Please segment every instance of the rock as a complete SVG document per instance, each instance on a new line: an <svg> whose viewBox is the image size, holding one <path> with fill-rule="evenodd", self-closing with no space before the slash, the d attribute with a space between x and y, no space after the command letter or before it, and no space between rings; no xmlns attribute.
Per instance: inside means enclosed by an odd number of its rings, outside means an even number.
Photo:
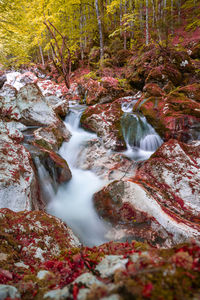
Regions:
<svg viewBox="0 0 200 300"><path fill-rule="evenodd" d="M122 134L120 121L123 114L121 107L121 102L117 100L109 104L98 104L87 108L82 115L81 120L81 124L85 129L90 130L96 132L99 137L102 137L105 147L114 150L122 150L126 148L125 142Z"/></svg>
<svg viewBox="0 0 200 300"><path fill-rule="evenodd" d="M143 89L144 93L145 91L145 96L150 97L150 96L161 97L165 95L165 94L161 88L156 84L154 83L149 83L145 85Z"/></svg>
<svg viewBox="0 0 200 300"><path fill-rule="evenodd" d="M6 80L6 75L1 75L0 73L0 90L2 88L7 79Z"/></svg>
<svg viewBox="0 0 200 300"><path fill-rule="evenodd" d="M35 176L34 169L31 158L30 153L22 145L15 143L22 140L23 136L21 134L18 130L10 131L6 125L6 123L0 122L1 133L0 136L0 149L1 169L0 178L1 176L0 185L0 207L6 207L15 210L15 211L37 209L41 208L43 205L40 200L38 194L38 184Z"/></svg>
<svg viewBox="0 0 200 300"><path fill-rule="evenodd" d="M191 50L191 56L190 54L191 58L195 59L199 59L200 57L200 42L195 45L194 46Z"/></svg>
<svg viewBox="0 0 200 300"><path fill-rule="evenodd" d="M128 259L123 259L123 256L115 255L107 255L98 265L96 268L96 270L100 272L101 277L104 278L108 277L114 274L115 271L119 269L125 269L125 266L128 261Z"/></svg>
<svg viewBox="0 0 200 300"><path fill-rule="evenodd" d="M104 285L104 283L98 280L95 276L90 273L85 273L76 278L76 280L72 283L81 283L85 285L87 287L91 287L93 284L98 285Z"/></svg>
<svg viewBox="0 0 200 300"><path fill-rule="evenodd" d="M69 291L68 287L66 287L62 289L54 290L50 291L44 294L44 299L49 299L60 300L67 299L69 296Z"/></svg>
<svg viewBox="0 0 200 300"><path fill-rule="evenodd" d="M22 260L24 264L32 268L32 266L47 260L51 257L60 255L61 252L72 247L79 247L80 244L77 238L67 226L60 220L41 211L21 212L16 213L7 209L0 209L1 216L0 223L0 228L2 235L7 237L1 243L1 249L6 249L10 259L12 260L12 257L17 257L18 261ZM7 239L10 241L8 246ZM28 268L26 272L30 272Z"/></svg>
<svg viewBox="0 0 200 300"><path fill-rule="evenodd" d="M56 96L52 96L54 95L50 96L46 96L45 98L47 103L53 110L56 114L62 117L65 117L69 110L68 103L69 102L65 99L62 99Z"/></svg>
<svg viewBox="0 0 200 300"><path fill-rule="evenodd" d="M66 127L63 122L59 122L59 123L51 125L47 127L43 127L38 129L34 131L34 138L33 143L38 145L49 150L54 151L58 151L64 141L69 141L71 134Z"/></svg>
<svg viewBox="0 0 200 300"><path fill-rule="evenodd" d="M50 276L53 274L51 272L44 270L40 270L37 275L37 278L41 280L45 279L46 276Z"/></svg>
<svg viewBox="0 0 200 300"><path fill-rule="evenodd" d="M199 174L200 162L200 143L196 142L187 145L175 140L171 140L162 145L154 154L151 158L140 167L138 169L136 173L136 177L140 181L142 178L142 185L149 187L155 187L159 193L163 194L162 198L159 198L159 202L168 210L189 221L191 221L195 224L200 216L199 203L200 205L199 195L200 173Z"/></svg>
<svg viewBox="0 0 200 300"><path fill-rule="evenodd" d="M18 90L19 90L24 86L29 83L36 83L38 80L34 73L28 71L23 73L16 72L12 72L7 74L7 83L11 85Z"/></svg>
<svg viewBox="0 0 200 300"><path fill-rule="evenodd" d="M54 81L48 80L43 80L38 82L38 85L43 95L49 97L49 96L51 97L52 95L57 97L61 97L63 93L62 94L62 89L61 85L59 85L52 82Z"/></svg>
<svg viewBox="0 0 200 300"><path fill-rule="evenodd" d="M8 299L8 298L11 299L20 299L20 294L17 289L13 286L9 285L6 285L0 284L0 298L1 300Z"/></svg>
<svg viewBox="0 0 200 300"><path fill-rule="evenodd" d="M120 239L129 236L137 240L142 240L154 245L161 246L173 245L187 240L190 238L200 239L199 228L199 220L200 216L199 203L199 185L200 181L199 170L199 143L188 145L172 140L162 145L149 160L143 163L136 172L136 176L132 179L121 181L114 181L95 194L93 198L95 207L100 216L110 222L115 226L116 230L111 231L108 236L114 238Z"/></svg>
<svg viewBox="0 0 200 300"><path fill-rule="evenodd" d="M90 75L85 75L87 76L83 77L79 80L77 86L73 85L68 92L68 99L71 100L78 100L87 104L88 105L93 105L97 103L101 104L105 103L109 103L115 100L120 97L125 96L132 95L132 93L129 88L128 84L124 84L124 87L120 86L120 83L118 79L109 76L105 76L103 77L99 80L88 77Z"/></svg>
<svg viewBox="0 0 200 300"><path fill-rule="evenodd" d="M129 177L133 176L135 166L135 162L130 160L120 153L108 153L108 152L98 139L93 139L95 140L88 141L81 150L78 156L77 165L80 168L86 170L91 170L103 179L106 180L118 180L125 177Z"/></svg>
<svg viewBox="0 0 200 300"><path fill-rule="evenodd" d="M134 57L130 59L126 72L126 77L133 88L138 88L136 89L142 90L146 83L153 83L159 85L161 89L170 82L175 86L178 86L182 84L188 84L191 78L186 75L190 73L194 77L193 73L194 69L190 58L186 51L179 51L175 49L158 47L154 45L150 45L149 48L138 57L136 58ZM184 82L182 81L184 77Z"/></svg>
<svg viewBox="0 0 200 300"><path fill-rule="evenodd" d="M200 105L198 101L199 97L199 84L194 84L179 88L174 91L166 95L160 96L150 96L147 94L147 99L144 94L133 108L140 111L141 111L148 121L164 139L168 140L170 138L176 138L184 142L186 142L198 139L200 132L199 124L200 118Z"/></svg>
<svg viewBox="0 0 200 300"><path fill-rule="evenodd" d="M20 120L23 124L27 125L40 126L54 124L59 123L59 120L54 112L50 106L48 106L44 97L37 86L34 84L30 83L20 89L17 95L17 99L16 99L18 110L19 108L20 116Z"/></svg>
<svg viewBox="0 0 200 300"><path fill-rule="evenodd" d="M17 93L17 89L11 85L7 83L6 82L0 91L0 96L9 98L13 99L11 98L16 98Z"/></svg>

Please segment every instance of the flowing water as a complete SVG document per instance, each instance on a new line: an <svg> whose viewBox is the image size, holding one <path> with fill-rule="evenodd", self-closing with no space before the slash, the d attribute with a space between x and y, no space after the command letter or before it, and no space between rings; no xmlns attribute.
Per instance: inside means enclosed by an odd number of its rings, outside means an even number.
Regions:
<svg viewBox="0 0 200 300"><path fill-rule="evenodd" d="M92 139L97 138L96 134L87 132L79 127L81 115L85 108L85 107L75 104L71 102L69 115L65 118L65 124L66 126L72 134L72 136L69 142L63 144L59 152L62 157L67 161L72 172L72 179L67 183L60 186L57 193L54 198L50 203L47 209L48 212L64 220L73 230L84 244L91 246L101 244L107 241L105 236L109 229L107 224L104 223L98 216L93 206L92 198L94 193L101 189L107 183L96 176L93 172L80 169L77 165L77 159L81 152L81 149L85 143ZM135 160L142 160L146 159L161 145L162 141L151 126L149 125L144 117L140 115L131 113L135 102L131 102L124 104L122 108L125 112L121 122L123 134L127 144L127 150L124 154Z"/></svg>
<svg viewBox="0 0 200 300"><path fill-rule="evenodd" d="M159 147L163 142L159 135L156 132L152 126L148 123L146 119L141 113L133 112L133 108L137 100L134 100L129 102L122 104L122 109L124 112L121 122L122 132L126 143L127 149L124 153L128 157L137 161L145 160L149 158Z"/></svg>
<svg viewBox="0 0 200 300"><path fill-rule="evenodd" d="M76 165L77 158L84 143L96 137L96 135L85 131L79 127L80 118L84 108L81 106L72 106L70 112L65 121L65 124L72 134L72 136L69 142L63 144L60 150L60 154L67 161L72 172L72 178L68 183L61 185L55 197L48 207L48 212L58 217L59 217L67 223L79 237L84 244L91 245L98 245L108 241L105 237L107 230L107 226L97 215L93 206L92 199L93 194L102 188L106 183L100 179L92 172L79 169Z"/></svg>

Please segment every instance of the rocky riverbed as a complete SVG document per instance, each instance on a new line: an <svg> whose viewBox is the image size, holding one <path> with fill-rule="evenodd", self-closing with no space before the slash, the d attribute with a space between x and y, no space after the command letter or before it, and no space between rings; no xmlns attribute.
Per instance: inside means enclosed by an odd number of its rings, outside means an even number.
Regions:
<svg viewBox="0 0 200 300"><path fill-rule="evenodd" d="M105 76L98 80L86 77L77 79L67 91L51 81L36 76L36 72L11 72L1 78L0 101L0 208L1 245L0 250L0 299L185 299L198 299L199 295L200 215L200 134L199 126L200 116L200 84L195 62L184 52L171 51L167 54L152 48L140 57L130 62L126 75L127 85L122 86L116 78ZM185 283L180 286L180 281Z"/></svg>

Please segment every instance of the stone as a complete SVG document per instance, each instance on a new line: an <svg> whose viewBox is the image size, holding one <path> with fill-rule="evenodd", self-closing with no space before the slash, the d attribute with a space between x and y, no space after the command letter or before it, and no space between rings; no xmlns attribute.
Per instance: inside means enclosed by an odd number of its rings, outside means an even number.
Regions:
<svg viewBox="0 0 200 300"><path fill-rule="evenodd" d="M4 122L0 122L1 133L0 136L0 158L1 162L0 183L0 207L4 207L9 208L16 211L38 209L42 207L43 205L40 200L38 194L38 185L33 166L30 154L23 145L17 143L24 138L20 131L16 129L14 131L10 130Z"/></svg>
<svg viewBox="0 0 200 300"><path fill-rule="evenodd" d="M119 180L125 177L133 176L134 171L135 167L135 162L131 161L127 158L121 153L108 153L108 151L101 143L98 139L93 139L95 140L88 141L81 150L78 156L77 165L80 168L86 170L91 170L94 172L104 180Z"/></svg>
<svg viewBox="0 0 200 300"><path fill-rule="evenodd" d="M37 278L41 280L45 279L46 276L50 276L53 274L51 272L44 270L40 270L37 275Z"/></svg>
<svg viewBox="0 0 200 300"><path fill-rule="evenodd" d="M46 96L45 98L47 103L53 110L56 114L62 117L65 117L69 110L68 101L65 99L60 98L56 96L50 95L52 96Z"/></svg>
<svg viewBox="0 0 200 300"><path fill-rule="evenodd" d="M71 138L71 134L66 127L63 122L59 122L59 123L44 127L39 128L34 131L34 138L33 143L46 149L52 151L58 151L64 141L67 142Z"/></svg>
<svg viewBox="0 0 200 300"><path fill-rule="evenodd" d="M199 228L200 207L199 196L199 185L200 181L199 172L199 142L193 143L189 145L178 142L175 140L170 140L162 145L151 157L149 160L138 165L135 175L131 178L112 182L94 195L93 200L96 209L99 215L107 221L111 222L115 227L106 236L114 239L121 239L127 237L141 241L145 241L158 247L162 246L175 245L180 241L184 242L191 238L198 240L200 239Z"/></svg>
<svg viewBox="0 0 200 300"><path fill-rule="evenodd" d="M51 107L47 105L46 101L44 97L39 89L36 84L30 83L29 83L20 89L17 95L16 103L20 113L20 120L23 124L28 125L37 126L41 126L60 123L59 122L59 120Z"/></svg>
<svg viewBox="0 0 200 300"><path fill-rule="evenodd" d="M7 237L1 243L2 253L5 248L10 259L17 258L18 262L23 261L23 265L15 265L15 269L24 266L28 267L26 271L26 267L23 272L26 272L34 266L41 264L41 262L47 261L53 257L59 256L61 252L74 247L80 247L80 243L77 237L73 234L72 230L68 227L60 220L42 211L30 211L14 212L5 208L0 210L0 212L5 216L1 218L0 227L1 234ZM37 273L43 268L40 266ZM11 242L7 243L7 239Z"/></svg>
<svg viewBox="0 0 200 300"><path fill-rule="evenodd" d="M60 300L67 299L69 296L69 291L68 287L66 287L62 289L53 290L46 293L45 293L43 298L46 299Z"/></svg>
<svg viewBox="0 0 200 300"><path fill-rule="evenodd" d="M6 75L1 75L0 73L0 90L2 88L7 79L6 80Z"/></svg>
<svg viewBox="0 0 200 300"><path fill-rule="evenodd" d="M102 138L105 147L114 150L122 150L126 149L126 147L121 128L120 121L123 114L121 107L121 101L116 100L110 104L99 104L92 106L88 107L83 113L80 121L82 126L86 129L97 133L98 136Z"/></svg>
<svg viewBox="0 0 200 300"><path fill-rule="evenodd" d="M11 299L20 299L20 294L17 289L13 286L9 285L6 285L0 284L0 299L3 300L8 298L9 297Z"/></svg>
<svg viewBox="0 0 200 300"><path fill-rule="evenodd" d="M104 283L98 280L95 276L90 273L85 273L83 274L76 278L77 279L73 282L76 283L81 283L85 285L87 287L91 287L93 284L98 285L104 285Z"/></svg>
<svg viewBox="0 0 200 300"><path fill-rule="evenodd" d="M115 255L108 255L97 265L96 270L100 272L102 278L105 278L110 276L114 274L114 272L118 269L125 269L125 266L128 261L128 259L123 259L123 256Z"/></svg>

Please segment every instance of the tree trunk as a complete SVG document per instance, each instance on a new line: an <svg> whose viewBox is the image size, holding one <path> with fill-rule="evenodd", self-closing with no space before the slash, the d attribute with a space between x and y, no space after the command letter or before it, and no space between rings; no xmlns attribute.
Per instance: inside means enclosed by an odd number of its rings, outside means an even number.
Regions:
<svg viewBox="0 0 200 300"><path fill-rule="evenodd" d="M148 0L146 0L146 45L150 44L149 43L149 25L148 20L149 22L148 18L149 20L148 9Z"/></svg>
<svg viewBox="0 0 200 300"><path fill-rule="evenodd" d="M99 5L98 0L95 0L96 15L97 17L99 31L100 43L100 58L102 61L104 54L103 36L102 25L101 18L99 9Z"/></svg>
<svg viewBox="0 0 200 300"><path fill-rule="evenodd" d="M126 51L127 47L127 33L125 29L124 31L124 48ZM127 12L127 0L125 0L124 10L125 16Z"/></svg>
<svg viewBox="0 0 200 300"><path fill-rule="evenodd" d="M39 48L41 59L42 64L44 67L45 61L44 63L44 58L42 48L39 44Z"/></svg>

